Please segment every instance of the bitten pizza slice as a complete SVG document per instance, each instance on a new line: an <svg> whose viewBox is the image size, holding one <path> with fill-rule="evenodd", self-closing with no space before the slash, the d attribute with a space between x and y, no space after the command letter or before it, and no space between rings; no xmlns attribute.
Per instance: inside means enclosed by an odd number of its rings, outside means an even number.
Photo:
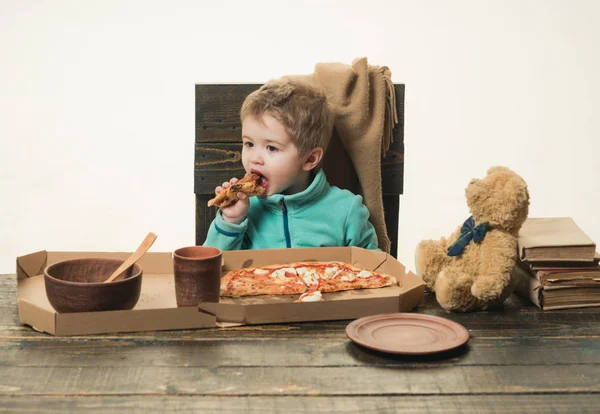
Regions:
<svg viewBox="0 0 600 414"><path fill-rule="evenodd" d="M259 174L253 173L248 173L243 178L217 194L217 196L207 202L209 207L214 205L218 207L225 207L230 205L237 200L237 193L241 192L250 196L256 196L261 195L265 192L265 187L261 185L262 178Z"/></svg>

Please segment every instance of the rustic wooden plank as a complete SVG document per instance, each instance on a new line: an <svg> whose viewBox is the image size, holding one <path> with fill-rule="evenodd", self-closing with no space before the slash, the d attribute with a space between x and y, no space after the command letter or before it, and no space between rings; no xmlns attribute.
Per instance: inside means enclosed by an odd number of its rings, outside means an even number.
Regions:
<svg viewBox="0 0 600 414"><path fill-rule="evenodd" d="M194 178L194 192L197 194L214 194L215 187L221 185L223 182L228 181L233 177L242 178L245 172L241 162L241 152L242 148L241 141L236 143L204 143L196 144Z"/></svg>
<svg viewBox="0 0 600 414"><path fill-rule="evenodd" d="M381 161L382 189L384 195L396 195L403 194L404 170L404 112L405 84L395 84L396 104L396 108L398 116L398 123L393 131L393 140L389 149Z"/></svg>
<svg viewBox="0 0 600 414"><path fill-rule="evenodd" d="M211 395L266 396L289 395L353 395L357 396L400 395L494 394L585 393L600 393L600 365L567 365L558 369L553 365L536 365L525 368L518 366L439 366L418 368L362 367L296 367L292 370L279 367L148 367L4 367L0 379L0 395L25 395L104 394Z"/></svg>
<svg viewBox="0 0 600 414"><path fill-rule="evenodd" d="M224 340L239 338L249 341L271 339L303 339L316 341L334 339L346 339L344 330L349 321L325 321L288 324L278 324L236 327L223 329L219 328L209 329L166 331L127 333L110 334L75 337L79 338L129 338L141 341L183 340L191 339L200 341L205 340ZM568 314L554 315L550 318L544 317L538 323L534 322L535 318L531 318L529 323L514 321L515 315L507 315L501 318L496 318L494 322L481 321L470 321L464 318L453 318L468 328L472 337L489 338L527 337L534 338L575 338L585 336L595 338L600 337L597 314L569 313ZM45 338L53 341L53 336L37 332L27 326L20 326L15 312L14 320L7 325L0 325L0 338ZM525 317L529 314L524 312L521 316Z"/></svg>
<svg viewBox="0 0 600 414"><path fill-rule="evenodd" d="M195 96L196 142L217 142L221 141L236 142L240 139L240 132L241 124L239 114L242 105L247 95L259 88L262 84L197 84L195 88ZM403 143L403 135L396 135L404 129L405 84L395 84L396 106L399 121L394 131L394 141Z"/></svg>
<svg viewBox="0 0 600 414"><path fill-rule="evenodd" d="M600 329L597 312L591 313L574 312L546 315L541 312L524 312L518 315L508 312L504 315L494 315L493 320L487 321L485 319L469 320L469 314L462 316L442 314L442 316L460 323L468 329L472 337L489 338L527 337L532 338L574 338L583 337L600 338ZM129 338L141 341L182 340L188 339L199 340L227 340L237 338L250 341L272 339L303 339L315 341L346 338L344 330L349 321L332 321L261 325L225 328L127 333L110 334L76 337L72 338ZM0 338L45 338L55 340L51 335L36 332L28 326L19 326L16 314L13 322L0 325ZM418 313L433 314L437 313L424 310ZM517 321L516 318L525 318L529 322Z"/></svg>
<svg viewBox="0 0 600 414"><path fill-rule="evenodd" d="M383 195L383 200L384 214L387 232L391 243L390 248L390 253L392 257L397 258L398 244L399 213L400 197L397 195Z"/></svg>
<svg viewBox="0 0 600 414"><path fill-rule="evenodd" d="M381 159L382 191L383 195L398 195L403 194L404 158L403 149L402 147L402 152L392 149L386 153L386 157Z"/></svg>
<svg viewBox="0 0 600 414"><path fill-rule="evenodd" d="M0 412L23 412L33 414L85 412L90 413L106 413L125 412L134 414L199 412L206 413L243 413L292 412L325 413L335 412L358 413L424 412L429 413L527 413L550 412L557 413L594 412L600 404L600 394L547 394L521 395L507 394L509 395L406 396L355 397L351 395L340 397L286 397L229 397L161 396L148 395L136 396L37 396L33 398L25 396L0 397Z"/></svg>
<svg viewBox="0 0 600 414"><path fill-rule="evenodd" d="M74 366L109 367L163 366L168 367L264 366L275 367L346 367L357 366L418 367L442 365L447 366L495 365L556 365L558 370L567 364L600 364L600 342L597 338L471 338L467 346L441 354L422 356L395 356L372 351L354 344L345 339L325 340L285 339L246 340L242 339L216 340L189 339L175 340L139 340L135 338L90 339L70 338L57 338L50 340L42 338L0 339L1 366L24 367L70 367Z"/></svg>
<svg viewBox="0 0 600 414"><path fill-rule="evenodd" d="M396 104L398 120L397 128L400 126L403 131L405 124L405 84L394 83L395 90Z"/></svg>
<svg viewBox="0 0 600 414"><path fill-rule="evenodd" d="M16 303L16 275L12 274L2 274L0 277L0 327L8 325L11 326L18 325L18 315Z"/></svg>
<svg viewBox="0 0 600 414"><path fill-rule="evenodd" d="M247 95L259 88L262 84L207 84L201 85L197 84L195 88L195 95L196 142L241 142L241 130L240 113L241 107Z"/></svg>

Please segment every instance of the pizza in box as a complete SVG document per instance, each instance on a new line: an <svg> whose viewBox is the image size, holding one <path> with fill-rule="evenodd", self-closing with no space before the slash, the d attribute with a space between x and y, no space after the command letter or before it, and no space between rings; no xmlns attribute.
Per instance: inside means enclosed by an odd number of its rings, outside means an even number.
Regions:
<svg viewBox="0 0 600 414"><path fill-rule="evenodd" d="M280 264L257 267L243 268L230 271L221 278L221 297L238 297L258 295L301 295L297 301L305 302L312 301L323 301L321 293L326 293L360 289L371 289L397 285L397 281L394 276L374 271L366 270L350 264L336 261L329 262L299 262L288 264Z"/></svg>

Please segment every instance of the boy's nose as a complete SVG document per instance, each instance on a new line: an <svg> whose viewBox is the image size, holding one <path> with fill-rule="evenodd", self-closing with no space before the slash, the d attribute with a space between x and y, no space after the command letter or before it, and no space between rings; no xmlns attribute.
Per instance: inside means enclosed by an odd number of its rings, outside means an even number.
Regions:
<svg viewBox="0 0 600 414"><path fill-rule="evenodd" d="M263 164L263 157L258 154L253 154L252 159L251 157L251 162L252 164L261 165Z"/></svg>

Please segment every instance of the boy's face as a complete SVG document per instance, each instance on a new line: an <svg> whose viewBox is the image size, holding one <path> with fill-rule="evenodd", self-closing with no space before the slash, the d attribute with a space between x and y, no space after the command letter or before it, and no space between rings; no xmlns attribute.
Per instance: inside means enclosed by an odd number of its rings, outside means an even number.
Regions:
<svg viewBox="0 0 600 414"><path fill-rule="evenodd" d="M302 191L307 187L308 171L304 168L305 164L303 157L301 158L298 149L282 124L275 118L268 114L264 114L261 119L248 116L242 121L242 137L243 143L242 162L246 172L254 172L262 175L261 185L267 187L264 196L280 193L293 194Z"/></svg>

